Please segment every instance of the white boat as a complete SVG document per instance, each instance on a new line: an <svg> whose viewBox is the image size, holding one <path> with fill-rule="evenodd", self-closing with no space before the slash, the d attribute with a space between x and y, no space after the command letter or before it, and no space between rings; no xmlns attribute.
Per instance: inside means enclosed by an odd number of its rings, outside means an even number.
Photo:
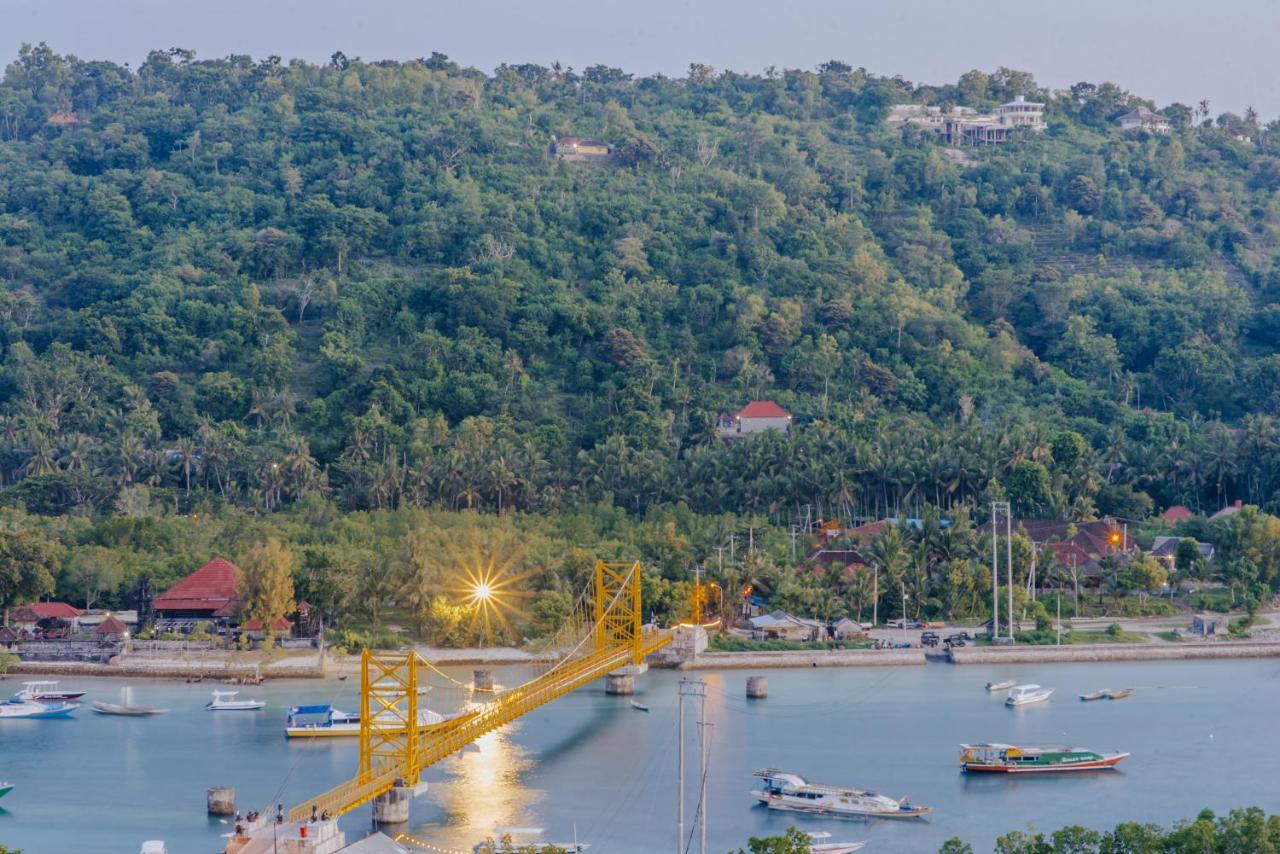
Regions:
<svg viewBox="0 0 1280 854"><path fill-rule="evenodd" d="M0 719L9 719L32 718L36 719L66 717L79 708L79 703L46 703L27 701L12 700L0 704Z"/></svg>
<svg viewBox="0 0 1280 854"><path fill-rule="evenodd" d="M1054 689L1046 689L1036 684L1015 685L1010 691L1006 699L1006 705L1013 707L1042 702L1048 700Z"/></svg>
<svg viewBox="0 0 1280 854"><path fill-rule="evenodd" d="M867 845L866 841L848 842L828 842L832 834L825 832L811 832L806 834L810 839L809 854L849 854L862 849Z"/></svg>
<svg viewBox="0 0 1280 854"><path fill-rule="evenodd" d="M497 827L493 835L473 847L474 854L498 854L502 852L520 850L560 850L574 854L585 851L591 847L588 843L581 843L576 840L576 826L574 842L549 843L536 838L531 841L522 841L522 837L539 837L546 831L542 828L534 827Z"/></svg>
<svg viewBox="0 0 1280 854"><path fill-rule="evenodd" d="M58 689L59 681L29 681L23 683L23 688L14 695L14 700L32 702L54 702L73 701L83 697L86 692L80 691L65 691Z"/></svg>
<svg viewBox="0 0 1280 854"><path fill-rule="evenodd" d="M238 711L257 710L265 707L265 702L260 700L239 700L233 699L238 695L239 691L227 691L213 690L211 701L206 704L206 709L212 711Z"/></svg>
<svg viewBox="0 0 1280 854"><path fill-rule="evenodd" d="M871 818L917 818L931 812L933 808L911 804L906 798L896 799L874 792L853 788L810 783L801 776L772 768L755 771L753 776L761 778L760 785L750 793L760 803L772 809L808 813L832 817L860 819Z"/></svg>
<svg viewBox="0 0 1280 854"><path fill-rule="evenodd" d="M163 840L149 840L143 842L140 850L140 854L168 854L168 850Z"/></svg>
<svg viewBox="0 0 1280 854"><path fill-rule="evenodd" d="M1016 680L1006 680L1008 681L994 682L988 682L985 687L988 692L996 692L1010 689L1016 685Z"/></svg>
<svg viewBox="0 0 1280 854"><path fill-rule="evenodd" d="M287 738L324 737L357 737L360 733L360 718L358 714L345 712L328 705L293 706L288 713L285 732ZM445 722L446 718L438 713L428 709L419 709L418 714L419 733L429 731L433 726Z"/></svg>

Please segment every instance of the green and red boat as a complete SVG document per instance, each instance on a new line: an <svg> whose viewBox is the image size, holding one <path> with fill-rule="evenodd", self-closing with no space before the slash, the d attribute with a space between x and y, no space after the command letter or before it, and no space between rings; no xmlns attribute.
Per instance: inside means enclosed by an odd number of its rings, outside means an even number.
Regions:
<svg viewBox="0 0 1280 854"><path fill-rule="evenodd" d="M1101 753L1083 748L1055 745L1020 746L996 743L986 744L962 744L960 762L965 772L1024 774L1111 770L1121 761L1131 755L1126 752Z"/></svg>

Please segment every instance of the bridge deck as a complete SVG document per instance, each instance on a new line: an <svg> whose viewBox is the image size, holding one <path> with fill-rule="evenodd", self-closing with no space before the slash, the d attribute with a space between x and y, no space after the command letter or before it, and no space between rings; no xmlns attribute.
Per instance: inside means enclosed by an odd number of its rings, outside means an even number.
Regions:
<svg viewBox="0 0 1280 854"><path fill-rule="evenodd" d="M560 663L551 670L525 684L512 689L476 711L465 713L421 736L418 753L418 771L430 767L491 731L565 694L630 662L634 652L630 645L591 651L579 658ZM290 811L290 820L300 820L309 816L313 809L336 816L359 807L392 788L398 778L404 776L404 769L396 764L375 769L367 780L353 779L298 805ZM641 637L641 655L648 655L671 641L669 632L652 632Z"/></svg>

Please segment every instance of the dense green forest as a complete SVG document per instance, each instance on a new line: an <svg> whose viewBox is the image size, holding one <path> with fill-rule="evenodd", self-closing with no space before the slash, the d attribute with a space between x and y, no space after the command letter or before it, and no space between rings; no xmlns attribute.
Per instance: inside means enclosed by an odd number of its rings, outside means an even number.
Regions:
<svg viewBox="0 0 1280 854"><path fill-rule="evenodd" d="M0 84L0 494L12 520L43 516L65 546L111 544L110 527L178 526L157 516L216 519L218 530L292 524L315 513L405 520L419 510L533 513L535 526L585 507L636 543L656 532L691 540L689 561L704 561L733 525L715 513L789 526L803 505L844 520L1011 498L1020 514L1086 519L1105 512L1137 519L1176 501L1207 512L1235 499L1280 510L1280 124L1174 104L1169 135L1121 134L1114 118L1145 101L1109 83L1046 92L1029 74L1003 69L936 86L879 77L839 62L750 76L693 65L685 78L636 78L619 69L504 64L489 75L438 55L403 63L334 56L326 66L238 56L206 61L182 50L155 51L137 68L59 55L43 45L24 47ZM883 119L894 102L990 107L1020 94L1047 102L1047 132L995 148L946 150L925 131L889 129ZM716 415L768 397L794 413L792 432L726 443L715 438ZM615 149L608 164L565 163L549 155L549 142L565 134L601 138Z"/></svg>

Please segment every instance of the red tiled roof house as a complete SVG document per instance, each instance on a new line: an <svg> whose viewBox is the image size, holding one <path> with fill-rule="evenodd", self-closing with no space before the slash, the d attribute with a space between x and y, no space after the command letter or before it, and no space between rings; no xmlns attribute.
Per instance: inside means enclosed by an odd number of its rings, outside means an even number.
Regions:
<svg viewBox="0 0 1280 854"><path fill-rule="evenodd" d="M732 417L732 423L722 415L718 427L722 436L735 436L755 434L770 430L778 430L783 433L788 432L792 418L791 414L773 401L754 401L744 407Z"/></svg>
<svg viewBox="0 0 1280 854"><path fill-rule="evenodd" d="M234 616L240 605L237 595L240 571L236 565L221 557L216 557L176 584L156 599L154 605L157 617L164 619L188 619L215 620Z"/></svg>

